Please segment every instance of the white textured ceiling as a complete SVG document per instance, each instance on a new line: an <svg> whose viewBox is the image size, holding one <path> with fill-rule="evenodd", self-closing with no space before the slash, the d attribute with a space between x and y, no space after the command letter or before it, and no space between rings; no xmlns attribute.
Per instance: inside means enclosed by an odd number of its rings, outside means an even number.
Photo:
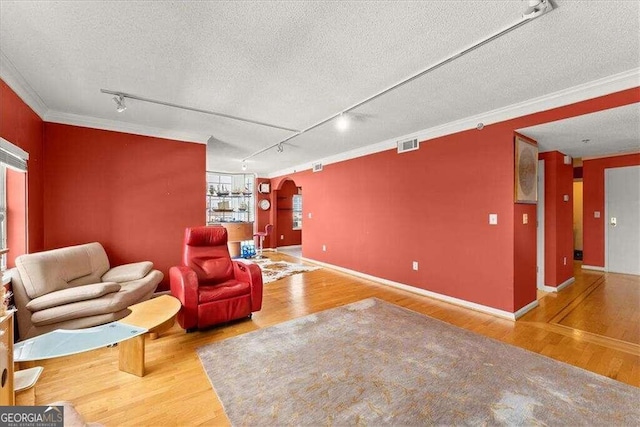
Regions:
<svg viewBox="0 0 640 427"><path fill-rule="evenodd" d="M556 150L576 158L584 158L615 154L640 152L640 104L636 104L611 109L521 129L517 131L534 139L538 142L540 152L552 151Z"/></svg>
<svg viewBox="0 0 640 427"><path fill-rule="evenodd" d="M212 136L208 149L208 169L240 172L240 159L291 136L289 132L127 99L128 110L119 115L110 96L99 92L104 88L299 129L303 129L337 113L520 20L526 0L488 1L379 2L359 1L240 2L118 1L0 1L0 49L3 58L47 107L47 117L54 121L100 121L126 129L156 129L155 133L205 142ZM355 118L349 131L340 134L330 122L287 142L283 154L272 149L249 160L249 171L265 174L523 102L640 67L640 1L567 1L557 0L555 10L433 72L354 110Z"/></svg>

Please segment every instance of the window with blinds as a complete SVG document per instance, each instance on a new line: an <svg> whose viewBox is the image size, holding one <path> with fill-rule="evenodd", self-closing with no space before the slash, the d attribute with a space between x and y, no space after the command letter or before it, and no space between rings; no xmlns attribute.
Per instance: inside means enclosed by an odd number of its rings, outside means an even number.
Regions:
<svg viewBox="0 0 640 427"><path fill-rule="evenodd" d="M293 195L293 229L296 230L302 229L302 195L296 194L298 195Z"/></svg>
<svg viewBox="0 0 640 427"><path fill-rule="evenodd" d="M8 220L7 197L7 168L20 172L27 172L27 167L28 153L3 138L0 138L0 270L3 271L7 268L7 232Z"/></svg>

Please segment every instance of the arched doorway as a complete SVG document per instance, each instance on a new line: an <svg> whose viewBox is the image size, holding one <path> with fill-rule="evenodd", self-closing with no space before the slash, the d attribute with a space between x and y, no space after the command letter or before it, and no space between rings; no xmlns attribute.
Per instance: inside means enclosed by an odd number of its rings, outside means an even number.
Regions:
<svg viewBox="0 0 640 427"><path fill-rule="evenodd" d="M301 256L302 234L302 188L298 186L292 179L287 179L282 181L275 191L275 197L277 201L275 212L275 233L274 240L276 248L280 251L288 252L297 257Z"/></svg>

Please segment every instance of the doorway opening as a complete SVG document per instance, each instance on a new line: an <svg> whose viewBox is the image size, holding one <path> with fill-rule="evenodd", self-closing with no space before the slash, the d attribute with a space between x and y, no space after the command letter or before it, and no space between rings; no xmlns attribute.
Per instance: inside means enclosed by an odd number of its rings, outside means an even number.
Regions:
<svg viewBox="0 0 640 427"><path fill-rule="evenodd" d="M276 215L276 228L275 244L277 250L298 258L302 257L302 242L303 220L302 212L303 200L303 196L302 187L297 186L294 180L286 179L276 191L277 204Z"/></svg>
<svg viewBox="0 0 640 427"><path fill-rule="evenodd" d="M574 260L578 261L582 261L583 257L583 190L582 167L582 159L574 159L573 162L574 169L573 192L573 231L574 253Z"/></svg>

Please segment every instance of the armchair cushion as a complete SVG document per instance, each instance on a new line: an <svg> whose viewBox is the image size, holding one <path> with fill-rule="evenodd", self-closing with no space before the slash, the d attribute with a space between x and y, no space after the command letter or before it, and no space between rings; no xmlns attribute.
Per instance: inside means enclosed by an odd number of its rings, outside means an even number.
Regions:
<svg viewBox="0 0 640 427"><path fill-rule="evenodd" d="M153 262L148 261L126 264L112 268L101 277L104 282L116 282L118 283L131 281L143 278L153 269Z"/></svg>
<svg viewBox="0 0 640 427"><path fill-rule="evenodd" d="M48 293L32 300L24 306L30 311L34 312L65 304L97 298L110 293L117 292L121 289L120 285L114 282L104 282L74 287Z"/></svg>
<svg viewBox="0 0 640 427"><path fill-rule="evenodd" d="M218 283L227 279L233 276L233 268L229 258L205 257L198 257L196 258L192 258L190 267L193 268L198 276L201 283L211 282Z"/></svg>
<svg viewBox="0 0 640 427"><path fill-rule="evenodd" d="M51 292L65 289L70 287L95 283L109 280L100 280L101 276L109 270L109 261L103 247L98 242L74 246L20 256L16 258L15 263L21 277L24 288L29 299L35 298Z"/></svg>
<svg viewBox="0 0 640 427"><path fill-rule="evenodd" d="M250 294L251 292L251 288L250 284L237 281L232 279L216 285L214 286L200 286L198 289L198 301L200 304L208 302L228 299Z"/></svg>

